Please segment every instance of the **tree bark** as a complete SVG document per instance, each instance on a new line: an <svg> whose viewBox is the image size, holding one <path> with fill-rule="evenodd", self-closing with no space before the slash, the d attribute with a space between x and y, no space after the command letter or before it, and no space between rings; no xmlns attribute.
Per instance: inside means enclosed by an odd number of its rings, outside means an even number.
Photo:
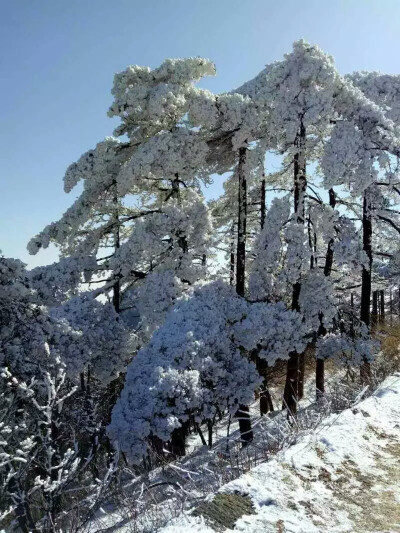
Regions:
<svg viewBox="0 0 400 533"><path fill-rule="evenodd" d="M264 175L263 178L261 182L261 206L260 219L260 223L261 229L263 229L265 224L266 210L266 181Z"/></svg>
<svg viewBox="0 0 400 533"><path fill-rule="evenodd" d="M176 457L180 457L185 456L186 452L186 440L187 430L186 425L182 423L182 426L173 430L171 437L170 446L171 453Z"/></svg>
<svg viewBox="0 0 400 533"><path fill-rule="evenodd" d="M246 250L246 237L247 215L247 181L245 173L245 167L247 151L246 147L239 148L238 179L238 225L237 242L236 265L236 293L244 298L245 292L245 272Z"/></svg>
<svg viewBox="0 0 400 533"><path fill-rule="evenodd" d="M256 363L257 369L260 375L263 379L263 383L260 392L259 402L260 412L261 415L267 414L269 412L274 410L272 399L269 391L268 384L268 364L266 360L259 357L259 355L256 355ZM264 228L266 215L266 185L265 174L263 174L263 178L261 181L260 204L261 205L260 214L260 224L261 230Z"/></svg>
<svg viewBox="0 0 400 533"><path fill-rule="evenodd" d="M257 370L261 377L263 378L263 382L261 386L260 395L259 402L260 400L260 414L264 415L270 412L274 411L274 407L268 386L268 362L264 359L260 358L258 354L256 354L256 364Z"/></svg>
<svg viewBox="0 0 400 533"><path fill-rule="evenodd" d="M233 286L235 282L235 260L234 239L234 227L233 223L231 228L230 249L230 275L229 277L230 281L230 285Z"/></svg>
<svg viewBox="0 0 400 533"><path fill-rule="evenodd" d="M371 325L376 325L378 321L378 300L379 294L377 290L376 290L372 292L372 306L371 321Z"/></svg>
<svg viewBox="0 0 400 533"><path fill-rule="evenodd" d="M363 240L363 248L368 258L368 265L367 267L363 265L362 274L361 300L360 319L367 327L369 330L370 326L371 278L372 262L372 225L371 212L370 195L368 190L365 190L363 198L363 211L362 218ZM370 362L364 357L363 362L361 366L360 373L361 380L365 383L369 382L371 378Z"/></svg>
<svg viewBox="0 0 400 533"><path fill-rule="evenodd" d="M325 360L321 358L317 358L316 363L316 397L317 401L323 397L325 390ZM327 251L325 256L324 275L328 278L331 274L333 265L334 249L333 251L334 240L332 237L328 243ZM331 187L329 190L329 204L332 209L334 209L336 205L336 196L334 191ZM322 336L326 334L326 329L323 325L323 315L320 318L320 325L318 335Z"/></svg>
<svg viewBox="0 0 400 533"><path fill-rule="evenodd" d="M385 319L385 292L384 290L380 290L380 321L383 323Z"/></svg>
<svg viewBox="0 0 400 533"><path fill-rule="evenodd" d="M320 358L317 358L316 363L316 395L317 401L321 399L323 396L325 392L325 380L324 359Z"/></svg>
<svg viewBox="0 0 400 533"><path fill-rule="evenodd" d="M305 194L307 185L306 176L305 146L306 132L303 122L301 120L299 132L296 137L295 144L297 150L294 156L294 206L295 216L297 224L304 225L305 211ZM300 365L301 361L298 352L292 352L289 356L287 366L286 379L283 400L283 409L288 409L289 414L295 415L297 411L297 405L299 397L299 386L301 369ZM296 311L300 311L299 299L301 287L301 282L297 281L293 286L292 297L292 310Z"/></svg>
<svg viewBox="0 0 400 533"><path fill-rule="evenodd" d="M119 221L118 202L117 187L115 182L113 200L115 208L114 219L115 223L114 240L114 248L115 254L120 247L120 230ZM112 299L114 308L117 313L120 313L121 298L121 294L120 277L117 273L117 280L113 287L113 297Z"/></svg>
<svg viewBox="0 0 400 533"><path fill-rule="evenodd" d="M247 207L247 182L245 170L247 151L246 146L239 149L238 174L238 226L237 241L236 264L236 293L244 298L245 292L245 266L246 244ZM244 445L253 440L253 434L248 406L240 405L236 415L239 420L239 427L241 436L241 440Z"/></svg>
<svg viewBox="0 0 400 533"><path fill-rule="evenodd" d="M213 443L213 422L210 420L207 421L208 437L208 446L211 450Z"/></svg>

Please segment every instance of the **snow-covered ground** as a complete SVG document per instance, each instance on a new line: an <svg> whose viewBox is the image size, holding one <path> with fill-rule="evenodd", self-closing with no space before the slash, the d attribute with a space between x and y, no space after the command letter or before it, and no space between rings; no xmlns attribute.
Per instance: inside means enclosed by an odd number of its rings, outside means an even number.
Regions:
<svg viewBox="0 0 400 533"><path fill-rule="evenodd" d="M269 461L259 465L237 479L223 486L218 493L244 495L250 498L254 506L254 514L245 515L238 519L234 528L224 530L248 533L316 533L328 531L334 533L351 532L400 533L400 372L386 379L375 393L352 408L327 418L314 432L300 438L298 442ZM211 533L222 528L199 516L193 516L190 511L168 523L159 533Z"/></svg>

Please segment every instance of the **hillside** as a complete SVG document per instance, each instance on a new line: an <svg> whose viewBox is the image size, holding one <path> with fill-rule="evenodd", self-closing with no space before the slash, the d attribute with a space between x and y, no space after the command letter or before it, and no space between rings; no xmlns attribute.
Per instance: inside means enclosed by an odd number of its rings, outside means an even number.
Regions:
<svg viewBox="0 0 400 533"><path fill-rule="evenodd" d="M159 533L211 533L215 531L238 531L247 533L270 532L284 533L355 532L395 533L400 531L400 372L385 380L375 393L351 409L347 409L338 415L332 415L311 434L301 437L297 443L279 454L274 459L259 465L237 479L223 486L217 495L208 498L208 503L193 511L181 516L162 529ZM223 524L229 522L240 507L247 508L247 512L236 523L233 529L227 529ZM235 495L228 498L220 495Z"/></svg>

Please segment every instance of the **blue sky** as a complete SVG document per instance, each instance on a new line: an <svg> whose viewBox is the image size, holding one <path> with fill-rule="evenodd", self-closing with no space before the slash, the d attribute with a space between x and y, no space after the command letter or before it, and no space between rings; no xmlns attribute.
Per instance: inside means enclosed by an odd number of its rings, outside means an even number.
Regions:
<svg viewBox="0 0 400 533"><path fill-rule="evenodd" d="M25 249L27 241L48 223L57 219L73 201L76 193L64 194L62 180L66 167L84 152L113 131L116 122L107 117L106 112L112 100L110 92L114 73L131 64L157 66L167 57L203 56L213 60L217 67L217 77L203 80L202 85L216 92L230 90L255 75L268 63L281 58L295 39L304 38L333 55L340 71L346 73L355 70L376 70L400 74L400 0L392 0L85 0L0 0L0 65L2 74L0 88L0 246L6 256L18 257L32 266L55 261L55 251L46 251L30 258ZM215 194L221 185L217 183L208 193Z"/></svg>

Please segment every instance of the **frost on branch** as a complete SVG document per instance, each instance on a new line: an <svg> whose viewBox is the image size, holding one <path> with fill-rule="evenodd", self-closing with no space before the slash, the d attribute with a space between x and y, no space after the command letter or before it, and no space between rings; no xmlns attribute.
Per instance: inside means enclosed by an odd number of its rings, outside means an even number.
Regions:
<svg viewBox="0 0 400 533"><path fill-rule="evenodd" d="M207 252L212 226L207 208L202 198L194 191L189 189L183 191L179 198L173 197L163 207L163 211L153 213L137 221L129 238L124 242L110 261L110 268L124 277L134 276L133 271L138 270L146 271L161 268L174 270L177 276L192 283L200 277L202 268L201 264L202 256Z"/></svg>
<svg viewBox="0 0 400 533"><path fill-rule="evenodd" d="M178 179L187 185L199 188L201 181L197 178L208 152L208 146L201 138L199 133L182 128L177 128L172 132L164 132L153 137L139 146L131 158L120 171L117 179L119 194L123 195L131 191L157 191L165 181Z"/></svg>
<svg viewBox="0 0 400 533"><path fill-rule="evenodd" d="M114 97L114 101L109 110L109 117L117 116L121 118L123 123L116 131L117 136L127 133L129 137L141 140L145 137L169 129L177 123L188 112L188 102L187 95L191 93L193 81L197 81L206 75L215 75L215 65L207 59L197 58L189 58L187 59L168 59L159 67L153 70L148 67L132 66L115 75L112 93Z"/></svg>
<svg viewBox="0 0 400 533"><path fill-rule="evenodd" d="M366 97L374 102L382 108L389 119L393 120L398 126L400 118L400 76L384 74L377 72L369 72L363 71L357 72L345 77L363 92Z"/></svg>
<svg viewBox="0 0 400 533"><path fill-rule="evenodd" d="M321 162L321 166L324 173L324 183L326 188L347 183L351 188L351 192L356 196L362 193L376 179L377 171L372 164L374 152L372 144L367 143L362 131L353 123L341 121L336 124L326 145Z"/></svg>
<svg viewBox="0 0 400 533"><path fill-rule="evenodd" d="M87 152L75 163L68 168L64 179L66 192L69 192L78 181L83 180L83 192L67 210L59 220L46 226L41 232L30 240L27 247L30 254L35 255L42 248L47 248L51 242L61 246L66 250L75 252L79 247L84 249L84 255L96 254L103 235L110 231L107 223L101 218L110 212L110 205L113 201L114 193L112 186L116 178L116 174L128 156L129 150L122 150L120 141L113 138L108 138L104 141L97 144L96 148ZM95 222L97 227L94 232L90 225Z"/></svg>
<svg viewBox="0 0 400 533"><path fill-rule="evenodd" d="M249 351L257 349L257 354L268 362L268 365L273 366L278 359L283 360L287 360L291 352L296 351L300 353L305 349L307 329L303 323L301 314L287 309L283 302L273 304L259 303L249 304L245 318L239 322L234 327L235 337L236 343Z"/></svg>
<svg viewBox="0 0 400 533"><path fill-rule="evenodd" d="M255 258L252 264L249 282L249 286L251 298L260 301L272 301L279 297L281 288L279 285L279 274L283 258L283 230L290 217L290 202L289 195L281 199L275 198L266 216L264 228L260 232L257 237L253 247L253 251Z"/></svg>
<svg viewBox="0 0 400 533"><path fill-rule="evenodd" d="M353 337L343 333L331 333L321 338L317 342L316 357L320 359L334 359L340 364L345 366L354 365L360 365L365 360L371 362L375 357L379 349L379 342L371 338L366 328L362 325Z"/></svg>
<svg viewBox="0 0 400 533"><path fill-rule="evenodd" d="M57 328L49 316L45 308L36 304L37 296L30 288L24 264L18 260L5 258L0 256L0 366L7 366L13 373L26 379L30 378L36 374L40 366L48 368L51 364L51 359L49 355L48 343L53 339Z"/></svg>
<svg viewBox="0 0 400 533"><path fill-rule="evenodd" d="M309 331L317 332L321 322L326 329L332 327L334 319L337 314L331 279L316 269L311 269L302 281L301 290L299 298L300 310L304 318L304 324Z"/></svg>
<svg viewBox="0 0 400 533"><path fill-rule="evenodd" d="M293 51L285 56L284 60L275 62L267 66L257 77L240 87L237 92L248 95L258 104L268 108L268 125L273 142L277 145L281 145L284 149L293 144L298 132L299 116L301 116L305 128L315 134L320 135L333 112L333 97L339 76L334 66L332 58L323 52L316 46L301 40L293 43Z"/></svg>
<svg viewBox="0 0 400 533"><path fill-rule="evenodd" d="M30 285L36 292L38 300L41 304L52 306L59 305L77 293L80 284L87 280L84 279L85 272L90 273L97 269L97 264L94 257L86 257L73 256L69 257L63 257L57 262L50 265L37 267L27 272Z"/></svg>
<svg viewBox="0 0 400 533"><path fill-rule="evenodd" d="M65 304L51 310L51 315L70 335L63 335L62 331L57 338L60 351L67 366L69 376L76 378L89 364L93 374L105 385L117 377L119 373L125 369L134 352L136 345L136 338L128 329L110 303L102 303L87 295L81 295L72 298Z"/></svg>
<svg viewBox="0 0 400 533"><path fill-rule="evenodd" d="M362 248L362 243L360 234L352 221L348 220L348 218L344 216L339 218L337 225L338 230L337 237L333 245L334 254L336 263L340 266L346 266L352 268L359 268L364 264L368 269L368 258L365 252Z"/></svg>
<svg viewBox="0 0 400 533"><path fill-rule="evenodd" d="M64 177L64 189L68 194L80 180L83 180L85 189L96 185L99 189L102 185L106 189L110 184L110 176L116 172L121 164L121 159L116 156L118 152L118 148L121 148L122 144L118 139L109 136L105 140L97 144L96 148L85 153L80 157L78 161L69 166Z"/></svg>
<svg viewBox="0 0 400 533"><path fill-rule="evenodd" d="M61 421L61 415L64 403L76 390L67 387L65 368L58 358L54 356L54 363L51 370L39 368L34 379L26 382L16 377L6 368L1 369L0 382L0 474L0 495L2 503L8 507L7 512L0 514L0 524L11 525L7 519L9 515L17 520L20 531L51 531L58 518L57 514L61 499L76 478L81 459L70 431Z"/></svg>
<svg viewBox="0 0 400 533"><path fill-rule="evenodd" d="M286 226L284 231L284 235L286 243L286 257L285 268L282 272L282 278L291 284L298 282L301 277L304 270L308 270L308 266L310 261L311 251L308 242L308 236L303 225L299 224L292 219Z"/></svg>
<svg viewBox="0 0 400 533"><path fill-rule="evenodd" d="M141 338L149 339L154 330L163 323L167 314L171 309L175 303L182 295L184 291L188 289L188 285L184 283L175 275L173 271L160 269L149 273L145 280L132 294L132 299L136 305L140 318L139 331Z"/></svg>

